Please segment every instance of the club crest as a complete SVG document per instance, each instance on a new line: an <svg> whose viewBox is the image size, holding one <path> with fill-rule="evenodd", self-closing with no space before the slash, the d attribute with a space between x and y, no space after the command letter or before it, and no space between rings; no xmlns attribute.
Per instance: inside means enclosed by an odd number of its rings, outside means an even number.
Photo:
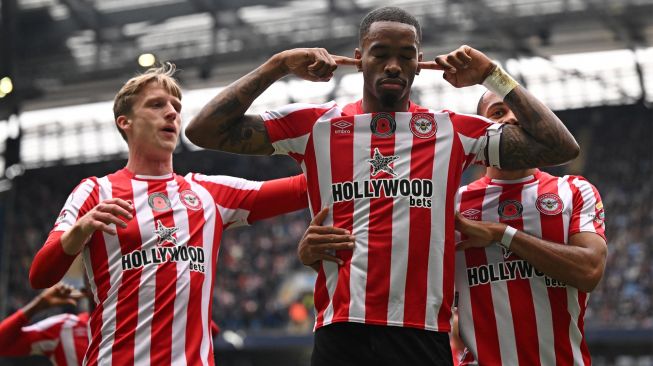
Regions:
<svg viewBox="0 0 653 366"><path fill-rule="evenodd" d="M371 132L377 136L382 137L389 137L393 135L396 129L396 123L394 118L392 114L388 113L381 112L374 115L370 124Z"/></svg>
<svg viewBox="0 0 653 366"><path fill-rule="evenodd" d="M198 195L194 191L190 190L185 190L180 192L180 200L183 205L189 209L194 210L198 210L202 207L202 203Z"/></svg>
<svg viewBox="0 0 653 366"><path fill-rule="evenodd" d="M426 113L415 113L412 117L410 123L410 128L413 135L419 138L426 139L431 137L435 135L437 131L437 125L435 120L432 114Z"/></svg>
<svg viewBox="0 0 653 366"><path fill-rule="evenodd" d="M546 193L539 196L536 201L536 206L537 210L546 215L556 215L561 213L564 209L564 205L561 199L557 194L551 193Z"/></svg>

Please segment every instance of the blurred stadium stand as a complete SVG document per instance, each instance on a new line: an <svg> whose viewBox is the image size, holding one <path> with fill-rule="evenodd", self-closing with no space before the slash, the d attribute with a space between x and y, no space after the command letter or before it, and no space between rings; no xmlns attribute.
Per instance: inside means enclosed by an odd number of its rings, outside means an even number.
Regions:
<svg viewBox="0 0 653 366"><path fill-rule="evenodd" d="M179 75L185 88L183 117L186 122L223 85L243 74L279 50L298 46L325 47L333 53L350 55L357 42L357 23L368 10L389 3L375 0L324 0L320 1L240 0L0 0L0 78L11 76L15 90L0 99L0 318L14 311L36 295L27 285L27 272L35 252L43 242L70 190L85 176L106 174L124 166L126 147L113 127L110 100L123 81L142 69L135 63L139 54L151 51L160 60L172 60L183 70ZM577 137L582 148L581 156L568 166L549 169L556 174L582 174L599 188L606 208L609 255L604 279L592 294L586 320L586 331L595 365L653 365L653 157L653 47L653 0L405 0L394 3L418 15L423 25L425 59L450 51L465 42L497 59L530 90L552 107ZM216 357L220 365L306 365L312 343L312 273L295 260L296 245L308 223L308 212L300 212L225 233L218 264L213 317L223 330L216 340ZM200 171L209 174L225 174L254 179L271 179L300 172L292 160L279 157L244 157L198 150L184 139L175 158L176 172ZM360 75L338 72L332 82L317 85L289 79L264 94L253 107L256 111L293 101L351 100L360 97ZM483 88L452 89L437 74L426 72L416 79L414 98L425 105L472 113ZM39 360L0 360L0 365L38 364Z"/></svg>

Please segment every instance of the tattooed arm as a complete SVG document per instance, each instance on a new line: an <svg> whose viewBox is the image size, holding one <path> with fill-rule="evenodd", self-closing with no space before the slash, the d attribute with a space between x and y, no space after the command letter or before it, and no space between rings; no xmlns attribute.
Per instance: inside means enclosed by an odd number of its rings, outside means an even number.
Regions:
<svg viewBox="0 0 653 366"><path fill-rule="evenodd" d="M564 164L578 156L580 149L574 138L559 118L547 107L536 98L526 89L521 86L517 87L507 94L504 100L518 119L520 125L505 125L502 132L500 146L501 168L506 169L517 169Z"/></svg>
<svg viewBox="0 0 653 366"><path fill-rule="evenodd" d="M249 115L245 114L255 99L276 81L289 74L293 74L306 80L315 81L328 81L339 64L354 65L360 61L340 56L331 55L324 49L312 48L287 50L275 55L259 67L230 85L210 101L190 123L185 132L190 141L201 147L242 154L249 154L268 155L273 153L273 148L261 117L257 115Z"/></svg>
<svg viewBox="0 0 653 366"><path fill-rule="evenodd" d="M551 110L536 98L522 86L517 86L505 96L504 101L514 113L519 121L519 125L504 125L500 145L501 169L520 169L563 164L578 156L580 149L575 139L562 122ZM444 78L455 87L460 87L481 84L485 79L496 67L488 57L479 51L467 46L463 46L447 55L439 56L429 65L421 64L422 68L427 68L444 70Z"/></svg>

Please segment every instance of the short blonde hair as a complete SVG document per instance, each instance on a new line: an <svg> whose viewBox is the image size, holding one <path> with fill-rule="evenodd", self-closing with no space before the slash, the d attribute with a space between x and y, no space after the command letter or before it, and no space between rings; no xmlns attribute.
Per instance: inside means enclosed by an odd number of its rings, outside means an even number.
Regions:
<svg viewBox="0 0 653 366"><path fill-rule="evenodd" d="M115 97L113 106L114 120L121 136L127 141L127 137L123 130L118 127L117 122L118 117L122 115L129 115L132 111L133 104L135 99L143 88L146 85L153 82L163 87L166 91L180 100L182 99L181 89L178 82L174 77L176 71L176 67L173 63L167 62L158 67L150 68L142 74L133 77L126 82L118 92Z"/></svg>

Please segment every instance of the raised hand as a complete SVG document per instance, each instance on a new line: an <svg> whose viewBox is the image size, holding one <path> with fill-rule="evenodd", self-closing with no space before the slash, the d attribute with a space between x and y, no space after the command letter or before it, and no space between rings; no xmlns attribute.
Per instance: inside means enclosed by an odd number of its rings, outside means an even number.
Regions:
<svg viewBox="0 0 653 366"><path fill-rule="evenodd" d="M113 198L101 202L79 219L72 227L61 236L61 242L64 252L69 255L77 255L83 248L94 233L99 230L111 235L116 235L116 231L110 224L114 224L123 228L127 228L127 224L121 217L131 220L134 216L129 212L133 211L133 207L130 202L117 198Z"/></svg>
<svg viewBox="0 0 653 366"><path fill-rule="evenodd" d="M77 221L75 225L79 227L84 236L89 238L95 231L99 230L115 236L117 231L109 225L114 224L123 228L127 228L127 224L121 217L131 220L134 216L130 213L133 209L131 203L118 198L114 198L103 201L97 205Z"/></svg>
<svg viewBox="0 0 653 366"><path fill-rule="evenodd" d="M64 305L77 305L77 300L85 296L83 293L71 286L63 283L59 283L45 290L38 296L42 307L46 308Z"/></svg>
<svg viewBox="0 0 653 366"><path fill-rule="evenodd" d="M282 52L283 60L283 64L287 72L295 75L303 79L311 81L329 81L333 76L334 70L340 65L354 66L359 65L361 61L356 59L329 54L327 50L322 48L299 48L289 50Z"/></svg>
<svg viewBox="0 0 653 366"><path fill-rule="evenodd" d="M493 71L496 66L491 59L481 52L467 45L463 45L454 51L446 55L440 55L435 58L435 61L425 62L420 62L420 67L423 69L444 70L443 78L452 85L457 88L481 84L489 74Z"/></svg>
<svg viewBox="0 0 653 366"><path fill-rule="evenodd" d="M332 253L337 250L350 250L354 248L355 237L349 234L348 230L343 229L331 226L321 226L328 213L328 207L325 207L314 217L299 244L297 252L300 261L305 265L310 266L317 270L315 266L320 261L324 260L334 262L342 265L343 261Z"/></svg>

